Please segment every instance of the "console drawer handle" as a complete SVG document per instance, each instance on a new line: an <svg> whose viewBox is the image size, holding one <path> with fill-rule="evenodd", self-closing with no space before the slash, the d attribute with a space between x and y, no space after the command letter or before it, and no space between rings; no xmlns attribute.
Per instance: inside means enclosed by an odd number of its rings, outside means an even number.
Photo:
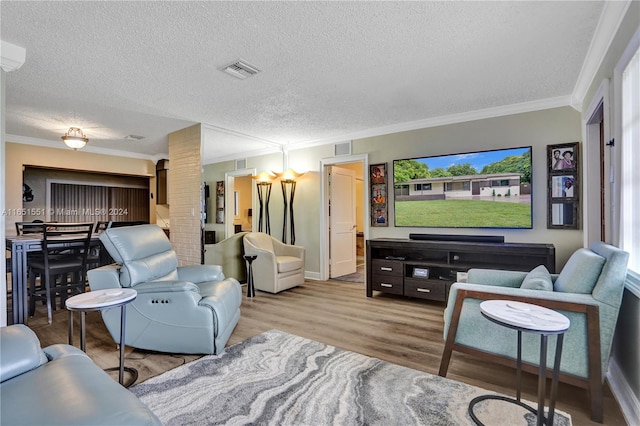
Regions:
<svg viewBox="0 0 640 426"><path fill-rule="evenodd" d="M418 288L417 289L418 292L426 293L430 293L431 291L430 289Z"/></svg>
<svg viewBox="0 0 640 426"><path fill-rule="evenodd" d="M393 271L393 268L389 267L380 267L380 270L383 271Z"/></svg>
<svg viewBox="0 0 640 426"><path fill-rule="evenodd" d="M394 286L392 284L384 283L380 283L381 288L382 287L385 287L390 288Z"/></svg>

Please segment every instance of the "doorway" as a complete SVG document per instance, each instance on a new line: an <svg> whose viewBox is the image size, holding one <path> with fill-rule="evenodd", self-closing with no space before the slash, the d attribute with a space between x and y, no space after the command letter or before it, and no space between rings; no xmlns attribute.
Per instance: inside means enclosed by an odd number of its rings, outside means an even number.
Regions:
<svg viewBox="0 0 640 426"><path fill-rule="evenodd" d="M256 173L256 169L242 169L225 173L225 226L224 224L225 233L224 238L227 238L240 231L249 230L253 230L252 219L253 205L255 205L256 191L251 177Z"/></svg>
<svg viewBox="0 0 640 426"><path fill-rule="evenodd" d="M609 144L609 101L608 97L609 87L609 81L604 79L585 114L584 132L585 136L584 170L590 170L599 172L586 174L583 178L584 196L585 201L584 210L584 245L588 246L595 241L606 241L611 238L611 218L604 206L612 205L611 181L607 177L610 171L611 153L606 148ZM592 190L599 187L599 191Z"/></svg>
<svg viewBox="0 0 640 426"><path fill-rule="evenodd" d="M365 241L368 237L369 229L367 197L368 185L366 178L368 166L368 154L361 154L321 160L322 179L321 184L321 204L324 212L321 216L320 257L320 280L333 279L337 277L350 282L364 282L366 267ZM331 213L336 213L336 197L345 196L335 194L336 188L345 189L346 176L342 172L339 178L344 181L338 185L331 185L331 180L335 181L335 177L331 177L333 167L344 170L352 170L354 177L352 217L354 218L349 225L343 220L334 221L334 225L342 228L342 234L334 232L332 237ZM346 251L333 250L333 255L341 258L332 259L332 243L335 250L337 244L343 244L350 227L354 227L353 238ZM354 257L354 272L344 275L344 265L332 268L332 266L345 261L351 251ZM339 216L343 219L347 213L343 211ZM334 200L334 208L332 212L331 201Z"/></svg>

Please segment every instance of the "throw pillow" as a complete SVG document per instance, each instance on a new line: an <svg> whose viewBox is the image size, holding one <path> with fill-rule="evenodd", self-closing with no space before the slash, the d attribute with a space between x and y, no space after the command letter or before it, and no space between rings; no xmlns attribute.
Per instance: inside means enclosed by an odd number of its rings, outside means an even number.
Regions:
<svg viewBox="0 0 640 426"><path fill-rule="evenodd" d="M539 290L548 291L553 291L553 285L551 277L549 272L544 265L540 265L529 272L523 281L520 288L525 289Z"/></svg>
<svg viewBox="0 0 640 426"><path fill-rule="evenodd" d="M556 280L554 287L555 291L560 292L588 294L592 293L606 260L605 258L588 249L582 248L575 252L569 259Z"/></svg>

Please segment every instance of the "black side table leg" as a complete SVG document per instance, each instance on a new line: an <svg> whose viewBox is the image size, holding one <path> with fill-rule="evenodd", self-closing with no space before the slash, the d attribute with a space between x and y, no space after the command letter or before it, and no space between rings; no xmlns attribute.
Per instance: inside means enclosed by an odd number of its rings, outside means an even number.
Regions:
<svg viewBox="0 0 640 426"><path fill-rule="evenodd" d="M546 391L545 387L546 381L546 368L547 348L548 336L544 334L541 335L540 350L539 372L538 377L538 399L537 422L537 426L541 426L545 423L544 408Z"/></svg>
<svg viewBox="0 0 640 426"><path fill-rule="evenodd" d="M120 355L119 362L120 360L119 369L119 383L123 386L124 372L124 359L125 339L126 309L126 305L121 305L121 314L120 347Z"/></svg>
<svg viewBox="0 0 640 426"><path fill-rule="evenodd" d="M247 283L247 297L255 297L255 293L254 280L252 269L252 263L257 257L257 255L245 255L244 258L247 262L248 266Z"/></svg>
<svg viewBox="0 0 640 426"><path fill-rule="evenodd" d="M549 406L548 423L547 421L548 426L552 426L554 421L555 410L555 406L557 391L561 358L564 334L558 334L557 339L556 350L554 364L554 368L552 378L551 390Z"/></svg>

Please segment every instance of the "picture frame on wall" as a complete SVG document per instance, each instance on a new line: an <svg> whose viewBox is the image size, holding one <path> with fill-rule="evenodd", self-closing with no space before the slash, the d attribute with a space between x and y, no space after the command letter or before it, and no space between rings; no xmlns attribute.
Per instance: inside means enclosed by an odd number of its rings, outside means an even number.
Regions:
<svg viewBox="0 0 640 426"><path fill-rule="evenodd" d="M371 218L371 226L378 227L388 227L388 170L387 163L382 163L378 164L373 164L369 166L370 202L371 208L370 212Z"/></svg>
<svg viewBox="0 0 640 426"><path fill-rule="evenodd" d="M548 202L547 229L580 229L580 170L579 141L565 144L547 145L548 187Z"/></svg>
<svg viewBox="0 0 640 426"><path fill-rule="evenodd" d="M224 223L224 181L217 181L216 184L216 223L220 223L220 224Z"/></svg>

